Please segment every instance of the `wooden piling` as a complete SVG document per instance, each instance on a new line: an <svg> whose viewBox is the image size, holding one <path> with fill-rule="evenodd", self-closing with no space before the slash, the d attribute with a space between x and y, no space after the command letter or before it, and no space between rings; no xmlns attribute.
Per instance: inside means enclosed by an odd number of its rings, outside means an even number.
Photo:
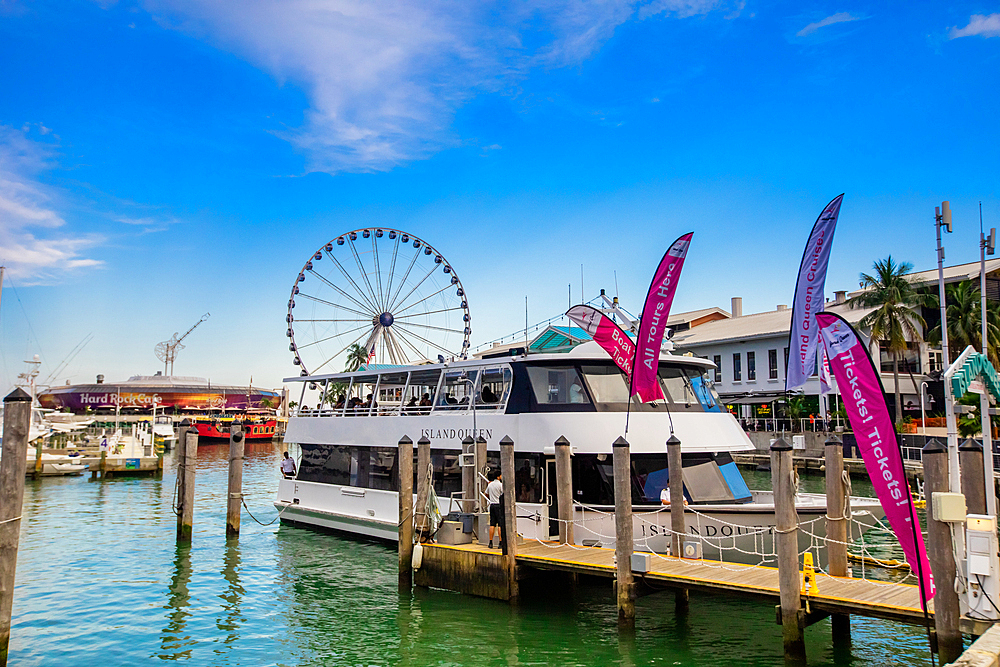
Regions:
<svg viewBox="0 0 1000 667"><path fill-rule="evenodd" d="M183 493L179 493L177 536L177 542L191 542L192 538L196 466L197 459L198 433L194 428L186 431L184 446L184 456L178 470L178 475L183 475Z"/></svg>
<svg viewBox="0 0 1000 667"><path fill-rule="evenodd" d="M774 530L776 553L778 562L780 603L785 661L790 664L805 664L804 619L801 608L801 589L798 562L798 523L795 505L794 470L792 447L782 438L778 438L770 449L773 494L775 507L776 526Z"/></svg>
<svg viewBox="0 0 1000 667"><path fill-rule="evenodd" d="M398 463L398 498L399 502L398 545L398 585L401 592L408 592L412 589L413 517L413 444L411 439L404 435L398 443L397 459Z"/></svg>
<svg viewBox="0 0 1000 667"><path fill-rule="evenodd" d="M572 479L571 448L570 443L564 436L560 436L555 442L556 494L559 524L559 542L565 544L574 544L574 513L572 493Z"/></svg>
<svg viewBox="0 0 1000 667"><path fill-rule="evenodd" d="M426 509L429 493L431 463L430 444L429 438L423 437L417 441L417 463L416 478L417 494L414 512L415 528L419 539L422 535L427 523Z"/></svg>
<svg viewBox="0 0 1000 667"><path fill-rule="evenodd" d="M35 457L33 473L33 479L39 479L41 476L43 468L42 459L42 449L44 438L39 438L35 447Z"/></svg>
<svg viewBox="0 0 1000 667"><path fill-rule="evenodd" d="M671 499L670 515L671 521L671 554L676 557L682 556L684 536L686 532L686 525L684 515L683 471L682 466L681 441L672 433L667 442L667 451L669 478L668 482ZM678 589L675 593L675 607L677 612L686 613L689 602L689 591L685 589Z"/></svg>
<svg viewBox="0 0 1000 667"><path fill-rule="evenodd" d="M102 450L100 454L99 470L101 479L106 479L108 474L107 469L107 450Z"/></svg>
<svg viewBox="0 0 1000 667"><path fill-rule="evenodd" d="M519 596L519 588L517 578L516 561L517 551L515 469L514 456L514 442L509 436L505 436L500 442L501 471L503 488L504 546L504 553L506 560L510 594L509 599L514 602Z"/></svg>
<svg viewBox="0 0 1000 667"><path fill-rule="evenodd" d="M631 565L633 550L633 531L630 452L628 442L620 436L613 444L614 493L615 501L616 557L616 593L618 612L618 624L620 630L630 630L635 628L635 591Z"/></svg>
<svg viewBox="0 0 1000 667"><path fill-rule="evenodd" d="M984 451L982 445L970 438L958 447L959 452L961 479L961 489L966 498L967 512L971 514L987 514L984 466Z"/></svg>
<svg viewBox="0 0 1000 667"><path fill-rule="evenodd" d="M825 441L825 474L827 509L826 523L828 570L831 575L844 577L848 576L849 567L847 546L849 517L845 513L847 492L844 480L843 443L834 437ZM850 627L850 616L846 614L831 614L831 627L834 644L840 647L851 642Z"/></svg>
<svg viewBox="0 0 1000 667"><path fill-rule="evenodd" d="M672 555L680 557L683 552L683 538L686 532L686 528L684 516L684 495L681 447L681 442L673 433L666 443L667 449L669 480L669 489L671 500L670 514L672 535L671 544Z"/></svg>
<svg viewBox="0 0 1000 667"><path fill-rule="evenodd" d="M477 512L488 512L488 505L484 501L485 488L487 483L485 479L485 470L487 463L487 440L483 437L479 435L476 439L475 450L476 458L475 491L476 502L475 507Z"/></svg>
<svg viewBox="0 0 1000 667"><path fill-rule="evenodd" d="M241 510L242 498L242 480L245 445L245 439L240 422L234 421L231 427L230 432L229 469L227 504L227 522L226 533L227 537L239 536L240 531Z"/></svg>
<svg viewBox="0 0 1000 667"><path fill-rule="evenodd" d="M936 587L934 598L934 618L939 658L942 664L956 661L963 651L962 635L960 629L960 613L959 598L952 584L955 579L956 571L951 530L948 523L937 520L933 515L933 493L949 492L949 459L947 449L936 439L931 439L922 450L922 456L926 494L930 511L927 516L927 551Z"/></svg>
<svg viewBox="0 0 1000 667"><path fill-rule="evenodd" d="M23 501L25 477L27 462L27 449L31 415L31 397L19 387L4 398L2 453L0 460L0 667L5 667L7 663L10 635L13 597Z"/></svg>
<svg viewBox="0 0 1000 667"><path fill-rule="evenodd" d="M461 511L466 513L475 512L476 475L475 456L475 440L470 436L466 436L462 441L462 459L461 463L462 485L462 494ZM471 457L473 460L472 465L467 465L466 457Z"/></svg>

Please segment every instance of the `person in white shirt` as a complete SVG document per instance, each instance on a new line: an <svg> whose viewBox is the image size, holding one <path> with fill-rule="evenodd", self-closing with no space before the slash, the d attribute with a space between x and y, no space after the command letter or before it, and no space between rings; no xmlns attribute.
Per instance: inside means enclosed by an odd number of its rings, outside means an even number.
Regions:
<svg viewBox="0 0 1000 667"><path fill-rule="evenodd" d="M294 477L296 470L294 459L290 458L289 454L286 450L284 453L284 457L281 462L280 467L284 477L287 478Z"/></svg>
<svg viewBox="0 0 1000 667"><path fill-rule="evenodd" d="M669 487L665 487L661 492L660 496L661 504L668 506L671 504L670 492ZM688 504L686 499L684 499L684 505Z"/></svg>
<svg viewBox="0 0 1000 667"><path fill-rule="evenodd" d="M496 472L486 488L486 493L489 504L490 525L489 532L489 547L493 549L493 540L495 531L501 524L501 511L500 498L503 492L502 475Z"/></svg>

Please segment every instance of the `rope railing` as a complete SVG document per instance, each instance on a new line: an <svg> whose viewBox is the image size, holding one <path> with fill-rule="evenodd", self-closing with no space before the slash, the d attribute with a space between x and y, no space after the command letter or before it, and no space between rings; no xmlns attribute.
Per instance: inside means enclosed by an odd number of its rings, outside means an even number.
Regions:
<svg viewBox="0 0 1000 667"><path fill-rule="evenodd" d="M655 558L681 563L739 572L743 566L774 566L777 561L774 537L782 531L773 526L751 526L730 522L687 505L684 514L693 515L694 523L688 522L688 532L680 533L682 542L698 542L702 545L700 557L694 558L672 558L667 555L671 538L679 533L657 520L659 515L670 512L669 506L633 514L634 519L645 528L640 536L633 539L636 550L649 552ZM889 538L894 534L879 517L867 510L852 512L849 506L850 483L847 479L843 516L832 520L846 520L850 522L849 535L857 535L857 539L835 540L825 534L826 514L801 521L791 530L800 532L799 558L808 552L813 553L815 571L832 576L821 555L831 543L846 546L849 555L858 565L849 567L847 581L863 581L889 586L914 577L912 571L891 580L885 580L885 570L899 571L909 566L893 558L885 558L884 549L894 545L866 539L866 533ZM549 516L550 521L572 524L578 544L560 544L534 536L533 541L550 549L569 548L582 551L595 546L610 547L616 542L616 535L604 533L607 525L613 526L614 512L574 501L574 517L581 512L583 516L569 520ZM706 535L708 525L718 529L719 535ZM823 521L823 531L815 523ZM656 526L656 535L649 529Z"/></svg>

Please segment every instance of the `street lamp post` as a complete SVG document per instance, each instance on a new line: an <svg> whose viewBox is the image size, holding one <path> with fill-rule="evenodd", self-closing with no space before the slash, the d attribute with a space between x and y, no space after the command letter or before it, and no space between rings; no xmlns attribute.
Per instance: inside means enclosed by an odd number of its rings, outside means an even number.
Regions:
<svg viewBox="0 0 1000 667"><path fill-rule="evenodd" d="M984 458L984 474L986 493L986 514L996 517L996 498L994 490L993 455L991 424L991 418L989 414L990 400L988 391L984 391L980 396L980 405ZM981 275L980 279L981 299L981 353L988 356L987 302L985 258L987 254L992 256L995 251L996 229L992 228L989 236L985 236L982 224L982 215L980 202L981 248Z"/></svg>
<svg viewBox="0 0 1000 667"><path fill-rule="evenodd" d="M926 426L925 403L924 396L925 398L925 391L928 387L928 383L924 381L925 382L921 382L920 389L921 416L922 430L922 435L926 436Z"/></svg>
<svg viewBox="0 0 1000 667"><path fill-rule="evenodd" d="M950 205L948 201L943 201L940 207L935 207L935 219L937 246L939 289L940 326L941 330L943 363L945 368L950 367L951 363L948 347L948 333L946 317L946 300L943 269L944 251L941 232L944 226L949 233L953 232ZM947 444L949 468L949 490L954 493L961 493L961 487L958 452L958 445L957 422L954 411L954 397L952 393L950 384L945 378L944 385L945 407L947 431Z"/></svg>

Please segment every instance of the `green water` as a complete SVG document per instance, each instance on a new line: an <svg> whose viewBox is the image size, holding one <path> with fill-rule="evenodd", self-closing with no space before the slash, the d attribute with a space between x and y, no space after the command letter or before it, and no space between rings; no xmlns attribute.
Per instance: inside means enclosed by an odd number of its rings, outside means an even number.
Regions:
<svg viewBox="0 0 1000 667"><path fill-rule="evenodd" d="M290 527L261 527L244 515L240 539L225 541L226 447L208 446L199 449L193 546L176 547L171 502L175 484L174 463L169 457L163 479L115 479L101 482L82 477L28 481L16 585L10 665L121 665L175 660L194 665L713 665L781 665L781 638L771 603L692 593L689 614L678 617L670 591L639 598L635 638L620 641L610 582L583 583L574 591L537 580L525 584L519 607L443 591L419 589L400 597L396 584L396 553L394 547ZM855 617L852 646L847 652L832 647L828 620L808 628L806 635L810 665L929 665L925 635L916 627ZM248 448L244 478L250 510L263 521L273 519L279 447L255 445Z"/></svg>

